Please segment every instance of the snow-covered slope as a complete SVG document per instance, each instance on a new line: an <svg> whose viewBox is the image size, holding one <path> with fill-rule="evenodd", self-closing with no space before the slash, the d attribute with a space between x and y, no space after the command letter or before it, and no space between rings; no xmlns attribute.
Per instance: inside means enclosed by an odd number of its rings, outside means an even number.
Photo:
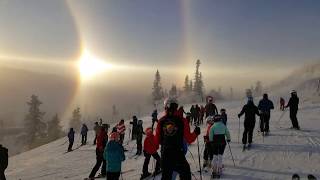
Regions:
<svg viewBox="0 0 320 180"><path fill-rule="evenodd" d="M276 110L272 113L271 126L271 132L270 136L263 138L257 133L258 125L256 124L253 147L250 151L242 152L241 144L238 141L238 129L239 123L237 116L244 102L222 102L217 104L218 108L226 108L229 117L228 124L232 137L231 148L235 159L236 167L233 164L229 149L225 149L224 162L225 168L223 178L228 179L290 179L293 173L298 173L302 176L312 173L320 179L320 123L319 119L320 113L320 104L307 102L302 102L298 117L302 131L296 131L287 129L291 126L289 118L288 111L279 122L282 112ZM66 139L61 139L27 152L11 157L9 167L6 173L9 180L34 180L69 179L80 180L88 176L95 162L95 147L91 145L84 146L70 153L64 154L67 148L67 144L62 145ZM125 148L129 150L126 154L126 160L123 164L123 179L130 180L139 179L142 169L144 157L131 158L136 152L135 147L135 143L125 140ZM198 162L198 155L196 142L189 147L191 151L187 153L187 159L190 164L194 179L200 179L198 171L199 167ZM143 118L145 128L150 125L150 117ZM203 135L199 136L201 155L203 151ZM210 179L210 173L204 173L203 179ZM89 145L92 142L93 134L89 134ZM241 119L241 134L243 130L243 119ZM151 172L153 159L151 160L149 167ZM76 137L75 148L80 138ZM205 125L202 125L202 133L204 133ZM127 121L127 130L129 127Z"/></svg>

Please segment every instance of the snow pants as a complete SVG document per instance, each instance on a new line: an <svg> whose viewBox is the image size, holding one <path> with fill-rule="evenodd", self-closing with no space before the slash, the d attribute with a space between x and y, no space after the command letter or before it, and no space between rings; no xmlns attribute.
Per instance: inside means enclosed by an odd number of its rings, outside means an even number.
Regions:
<svg viewBox="0 0 320 180"><path fill-rule="evenodd" d="M109 180L119 180L120 174L120 172L107 172L107 174L106 179Z"/></svg>
<svg viewBox="0 0 320 180"><path fill-rule="evenodd" d="M87 142L87 134L83 134L82 137L82 142L81 140L82 143L80 144L85 145Z"/></svg>
<svg viewBox="0 0 320 180"><path fill-rule="evenodd" d="M5 170L4 169L0 169L0 180L6 180L5 173L4 175Z"/></svg>
<svg viewBox="0 0 320 180"><path fill-rule="evenodd" d="M155 172L159 172L160 170L160 157L158 153L157 152L153 154L149 154L145 152L144 151L145 161L144 159L143 170L143 174L147 174L148 172L148 166L150 161L151 155L156 161L156 165L154 171Z"/></svg>
<svg viewBox="0 0 320 180"><path fill-rule="evenodd" d="M204 153L203 158L205 160L210 160L211 161L213 159L213 155L212 146L210 143L211 142L206 142L205 145Z"/></svg>
<svg viewBox="0 0 320 180"><path fill-rule="evenodd" d="M140 136L138 136L136 141L137 145L137 154L141 154L142 152L142 135Z"/></svg>
<svg viewBox="0 0 320 180"><path fill-rule="evenodd" d="M270 114L266 113L262 113L262 115L260 117L260 131L263 132L269 132L269 128Z"/></svg>
<svg viewBox="0 0 320 180"><path fill-rule="evenodd" d="M243 144L252 143L253 136L253 132L255 125L255 121L246 121L245 119L244 125L244 129L242 141Z"/></svg>
<svg viewBox="0 0 320 180"><path fill-rule="evenodd" d="M294 109L290 109L290 117L292 124L293 128L298 128L296 129L300 128L299 125L298 121L296 115L297 117L297 111L299 110Z"/></svg>
<svg viewBox="0 0 320 180"><path fill-rule="evenodd" d="M164 150L161 154L161 162L162 176L162 180L170 180L172 179L173 171L175 171L180 174L179 175L181 180L191 180L191 174L190 167L186 159L183 151L179 151L173 152L169 150L165 151Z"/></svg>
<svg viewBox="0 0 320 180"><path fill-rule="evenodd" d="M74 142L73 141L69 141L68 151L72 151L73 144Z"/></svg>
<svg viewBox="0 0 320 180"><path fill-rule="evenodd" d="M101 173L102 175L106 175L106 160L104 160L103 155L103 150L101 153L97 148L96 150L96 163L89 176L91 178L95 177L96 173L100 168L100 167L102 163Z"/></svg>

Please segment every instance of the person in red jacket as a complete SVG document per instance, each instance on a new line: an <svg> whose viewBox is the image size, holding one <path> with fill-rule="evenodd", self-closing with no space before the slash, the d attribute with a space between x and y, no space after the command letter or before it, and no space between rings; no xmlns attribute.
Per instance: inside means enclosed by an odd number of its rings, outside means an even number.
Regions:
<svg viewBox="0 0 320 180"><path fill-rule="evenodd" d="M94 179L97 171L100 169L101 164L102 164L101 173L98 177L105 177L106 175L106 160L104 160L103 155L104 151L107 141L107 134L105 130L105 126L104 128L103 126L99 128L96 143L96 163L89 176L89 179Z"/></svg>
<svg viewBox="0 0 320 180"><path fill-rule="evenodd" d="M157 151L159 148L160 147L155 145L155 141L153 133L152 128L147 128L146 131L146 137L144 141L144 150L143 150L145 158L143 166L143 171L141 177L141 179L145 178L151 175L150 171L149 173L148 170L148 166L150 161L151 155L156 161L156 165L153 175L155 175L159 174L160 170L160 157Z"/></svg>
<svg viewBox="0 0 320 180"><path fill-rule="evenodd" d="M214 123L214 116L208 116L206 120L207 122L207 128L206 135L204 137L205 146L203 158L204 159L203 168L205 169L206 167L211 168L211 162L213 158L213 154L210 141L209 140L209 133L211 128Z"/></svg>
<svg viewBox="0 0 320 180"><path fill-rule="evenodd" d="M189 144L195 141L197 137L200 133L200 128L196 127L193 133L190 132L190 127L188 121L184 118L180 116L177 110L178 106L178 101L174 98L169 98L164 102L165 108L165 114L159 121L157 125L155 137L155 145L157 146L161 145L161 162L162 176L162 180L171 180L173 171L178 172L181 180L191 180L191 176L190 167L185 157L183 149L184 145L184 140Z"/></svg>

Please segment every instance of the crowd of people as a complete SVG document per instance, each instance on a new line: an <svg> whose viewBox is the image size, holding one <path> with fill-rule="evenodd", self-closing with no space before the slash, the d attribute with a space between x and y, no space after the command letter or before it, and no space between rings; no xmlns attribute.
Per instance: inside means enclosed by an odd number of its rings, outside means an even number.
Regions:
<svg viewBox="0 0 320 180"><path fill-rule="evenodd" d="M222 108L219 113L212 97L208 97L206 106L192 105L190 112L185 112L182 106L180 106L175 98L168 98L164 104L165 114L160 118L158 118L158 113L155 109L151 115L152 125L144 130L143 125L143 121L134 116L132 118L128 141L136 141L136 145L137 149L136 156L144 155L145 159L143 165L141 179L151 176L155 176L162 172L162 180L174 179L178 174L181 180L191 180L192 175L189 164L185 156L188 151L188 147L191 143L195 142L201 133L199 125L203 124L204 118L207 126L204 138L203 168L211 170L213 178L221 176L223 166L223 156L226 146L231 140L230 132L227 127L228 118L226 109ZM100 122L95 122L94 127L95 138L92 144L96 146L96 162L89 175L88 180L94 179L98 177L105 177L109 180L118 180L121 175L121 163L126 160L125 153L125 146L124 139L126 131L125 121L122 118L113 128L109 134L109 124L104 124L100 118ZM256 116L260 116L260 131L263 136L268 135L270 129L269 125L271 112L274 108L273 102L269 99L268 94L264 94L257 107L254 103L253 97L249 96L247 102L238 115L240 121L240 116L245 115L244 122L244 129L242 139L243 149L251 148L253 141L253 132L256 121ZM296 91L292 91L287 105L284 105L282 99L280 105L280 109L290 108L290 118L292 122L292 129L301 130L296 116L298 111L299 99ZM4 172L8 165L8 150L0 145L0 180L5 180ZM87 144L87 136L89 129L86 124L83 124L80 132L81 136L81 146ZM69 141L68 152L71 152L75 138L75 131L71 127L67 135ZM153 172L149 172L149 163L152 156L155 160L155 166ZM191 132L191 125L195 125L194 130ZM101 171L97 177L96 174L99 170ZM143 135L146 136L143 143ZM157 152L160 148L160 154Z"/></svg>

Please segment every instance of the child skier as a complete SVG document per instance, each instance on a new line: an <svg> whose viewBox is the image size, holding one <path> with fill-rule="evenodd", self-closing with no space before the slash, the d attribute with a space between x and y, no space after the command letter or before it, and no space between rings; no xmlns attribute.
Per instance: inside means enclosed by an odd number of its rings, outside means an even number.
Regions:
<svg viewBox="0 0 320 180"><path fill-rule="evenodd" d="M230 134L228 129L223 123L220 115L216 115L214 119L214 121L215 121L210 130L209 137L210 142L211 142L213 154L212 169L212 178L218 178L221 176L222 170L222 156L223 156L226 145L226 138L228 143L230 142Z"/></svg>
<svg viewBox="0 0 320 180"><path fill-rule="evenodd" d="M120 175L121 171L121 164L125 159L124 150L121 144L120 143L120 137L119 133L115 132L113 133L111 133L109 139L110 141L108 142L104 151L104 155L103 156L106 161L107 161L107 165L106 169L107 173L107 180L119 180Z"/></svg>
<svg viewBox="0 0 320 180"><path fill-rule="evenodd" d="M138 120L137 127L136 141L137 145L137 151L136 155L141 155L142 153L142 140L144 132L143 131L143 122L142 120Z"/></svg>
<svg viewBox="0 0 320 180"><path fill-rule="evenodd" d="M148 167L151 156L156 160L156 166L153 173L155 175L159 174L160 170L160 157L157 151L159 147L155 145L155 141L154 136L152 130L152 128L147 128L146 131L146 137L144 141L144 154L145 158L143 166L143 171L141 176L141 180L151 175L152 174L148 171Z"/></svg>
<svg viewBox="0 0 320 180"><path fill-rule="evenodd" d="M220 110L222 122L225 123L223 124L227 126L227 117L226 110L224 109L222 109Z"/></svg>
<svg viewBox="0 0 320 180"><path fill-rule="evenodd" d="M207 128L206 135L204 137L205 146L203 158L204 160L203 166L204 170L207 166L210 168L211 168L211 162L213 158L213 155L211 145L209 139L209 133L212 126L214 122L214 117L212 116L208 116L206 119L207 124Z"/></svg>

